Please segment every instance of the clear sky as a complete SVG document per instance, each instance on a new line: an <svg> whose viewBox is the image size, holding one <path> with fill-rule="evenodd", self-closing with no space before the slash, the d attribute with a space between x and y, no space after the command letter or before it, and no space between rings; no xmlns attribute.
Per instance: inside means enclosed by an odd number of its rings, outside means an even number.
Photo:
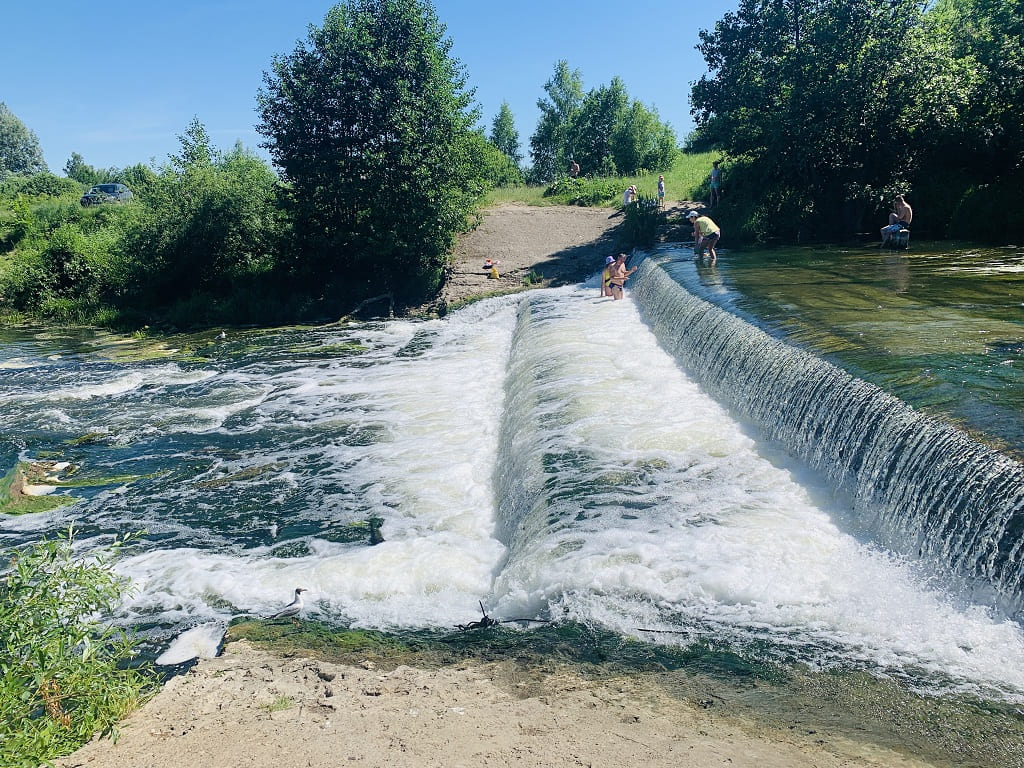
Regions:
<svg viewBox="0 0 1024 768"><path fill-rule="evenodd" d="M162 161L179 149L178 139L195 115L205 125L215 146L228 149L238 140L251 149L258 149L256 96L274 55L291 52L312 23L320 26L331 0L184 0L155 3L144 0L5 0L0 15L0 99L38 137L50 170L60 174L73 151L96 168ZM552 0L524 0L502 3L485 0L434 0L434 6L453 43L452 55L464 64L488 133L503 100L508 101L516 120L523 155L528 156L528 142L540 114L535 105L560 58L582 73L584 90L609 83L615 75L623 80L631 97L655 108L682 140L692 128L688 98L690 84L707 70L696 48L698 30L708 28L738 5L738 0L631 2Z"/></svg>

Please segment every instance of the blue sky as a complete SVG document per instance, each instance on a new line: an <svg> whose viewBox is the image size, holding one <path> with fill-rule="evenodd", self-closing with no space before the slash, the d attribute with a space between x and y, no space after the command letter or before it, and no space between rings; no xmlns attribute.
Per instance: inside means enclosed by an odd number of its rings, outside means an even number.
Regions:
<svg viewBox="0 0 1024 768"><path fill-rule="evenodd" d="M155 4L142 0L39 0L5 3L0 58L0 99L37 135L50 169L60 174L72 152L79 152L90 165L104 167L163 161L179 148L178 138L195 115L205 125L216 147L229 148L238 140L254 150L258 147L256 96L274 54L291 52L312 23L319 25L333 3L328 0L184 0ZM585 90L621 77L632 97L657 108L662 119L672 124L681 140L692 128L688 101L689 85L707 70L695 47L698 33L738 6L738 0L635 2L540 0L498 3L487 0L435 0L434 6L453 43L452 55L464 63L488 132L503 100L508 101L516 120L524 156L539 113L535 105L560 58L582 73Z"/></svg>

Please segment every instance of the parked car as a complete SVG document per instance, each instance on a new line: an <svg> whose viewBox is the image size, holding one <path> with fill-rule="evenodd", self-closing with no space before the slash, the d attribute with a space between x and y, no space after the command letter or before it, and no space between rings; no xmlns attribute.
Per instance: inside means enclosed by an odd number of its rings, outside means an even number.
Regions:
<svg viewBox="0 0 1024 768"><path fill-rule="evenodd" d="M113 202L122 202L132 200L133 194L126 185L118 183L106 183L93 186L82 197L80 201L82 206L87 206Z"/></svg>

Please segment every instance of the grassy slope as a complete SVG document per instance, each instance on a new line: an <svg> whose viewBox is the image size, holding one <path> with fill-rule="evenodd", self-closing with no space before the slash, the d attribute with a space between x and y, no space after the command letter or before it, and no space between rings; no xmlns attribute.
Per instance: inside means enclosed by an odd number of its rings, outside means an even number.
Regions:
<svg viewBox="0 0 1024 768"><path fill-rule="evenodd" d="M658 176L660 172L665 176L667 200L690 200L706 198L708 177L710 173L712 161L721 157L717 152L693 153L679 153L671 169L635 176L620 177L618 196L603 201L609 205L618 205L621 201L621 191L633 184L637 186L640 193L652 197L656 195ZM544 186L524 186L493 189L486 197L485 205L516 202L531 205L547 205L562 204L566 202L556 197L543 197Z"/></svg>

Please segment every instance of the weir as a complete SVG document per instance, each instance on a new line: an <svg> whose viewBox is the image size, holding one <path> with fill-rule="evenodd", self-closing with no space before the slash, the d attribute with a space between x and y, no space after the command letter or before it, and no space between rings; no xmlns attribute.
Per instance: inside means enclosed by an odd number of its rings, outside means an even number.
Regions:
<svg viewBox="0 0 1024 768"><path fill-rule="evenodd" d="M954 427L917 412L901 400L815 356L772 337L742 319L688 292L662 269L655 258L644 258L632 282L632 296L661 344L713 397L759 427L764 435L825 476L837 491L851 496L856 523L886 548L925 559L972 583L990 584L1002 606L1019 618L1024 604L1024 466L1005 455L982 445Z"/></svg>

